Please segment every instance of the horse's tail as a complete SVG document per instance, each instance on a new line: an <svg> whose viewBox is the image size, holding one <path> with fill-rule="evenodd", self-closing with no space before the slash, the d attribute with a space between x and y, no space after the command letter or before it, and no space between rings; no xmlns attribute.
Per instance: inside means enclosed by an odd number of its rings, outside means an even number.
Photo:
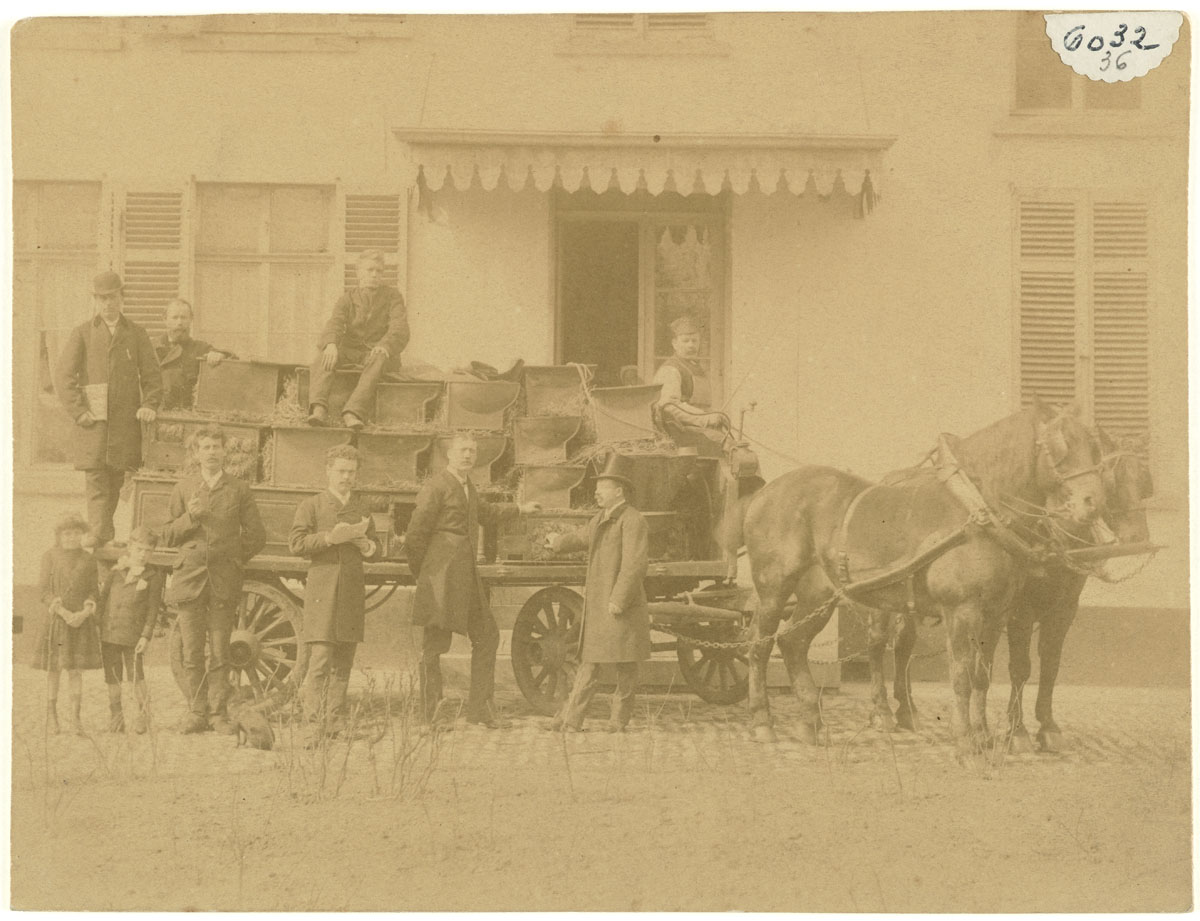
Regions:
<svg viewBox="0 0 1200 921"><path fill-rule="evenodd" d="M738 480L739 496L729 509L718 527L718 543L728 564L727 578L736 579L738 554L744 545L744 522L749 505L765 482L761 477L754 476Z"/></svg>

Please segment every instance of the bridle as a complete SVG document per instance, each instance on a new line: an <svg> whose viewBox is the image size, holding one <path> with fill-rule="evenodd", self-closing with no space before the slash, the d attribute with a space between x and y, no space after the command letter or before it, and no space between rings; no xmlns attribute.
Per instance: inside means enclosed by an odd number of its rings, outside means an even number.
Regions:
<svg viewBox="0 0 1200 921"><path fill-rule="evenodd" d="M1109 482L1104 483L1106 496L1116 496L1116 471L1123 460L1134 459L1141 463L1141 456L1134 451L1128 450L1119 450L1104 455L1101 460L1102 476L1111 477L1112 483L1111 488ZM1127 504L1123 502L1117 509L1122 512L1135 512L1145 509L1147 496L1142 495L1140 487L1137 491L1138 498Z"/></svg>
<svg viewBox="0 0 1200 921"><path fill-rule="evenodd" d="M1103 459L1098 463L1065 473L1059 469L1059 462L1055 461L1053 453L1044 437L1039 437L1036 442L1039 460L1044 459L1051 474L1054 488L1060 488L1071 480L1092 474L1103 475L1104 469ZM1059 417L1054 422L1061 422L1061 417Z"/></svg>

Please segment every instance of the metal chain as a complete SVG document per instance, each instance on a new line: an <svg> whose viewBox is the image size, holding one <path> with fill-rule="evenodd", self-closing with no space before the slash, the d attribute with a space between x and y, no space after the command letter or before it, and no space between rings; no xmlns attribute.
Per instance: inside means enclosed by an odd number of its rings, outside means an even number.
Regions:
<svg viewBox="0 0 1200 921"><path fill-rule="evenodd" d="M1086 567L1075 563L1065 556L1055 558L1050 564L1089 578L1096 578L1108 584L1120 584L1139 575L1152 561L1156 554L1157 550L1146 553L1139 566L1125 575L1113 577L1106 575L1100 568Z"/></svg>

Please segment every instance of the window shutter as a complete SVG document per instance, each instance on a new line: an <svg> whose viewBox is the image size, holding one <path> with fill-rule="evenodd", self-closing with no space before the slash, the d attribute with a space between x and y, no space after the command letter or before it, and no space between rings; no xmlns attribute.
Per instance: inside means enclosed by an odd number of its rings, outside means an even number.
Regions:
<svg viewBox="0 0 1200 921"><path fill-rule="evenodd" d="M385 254L384 282L389 285L397 287L398 279L397 259L400 242L401 201L399 195L356 195L346 194L345 199L345 248L346 258L344 279L346 288L352 288L357 284L356 269L356 257L366 249L379 249Z"/></svg>
<svg viewBox="0 0 1200 921"><path fill-rule="evenodd" d="M577 13L574 17L574 25L577 30L632 30L635 25L635 13Z"/></svg>
<svg viewBox="0 0 1200 921"><path fill-rule="evenodd" d="M1019 206L1019 254L1020 387L1022 404L1027 406L1036 395L1049 402L1065 403L1076 398L1076 329L1077 297L1074 258L1076 254L1076 206L1074 202L1022 201Z"/></svg>
<svg viewBox="0 0 1200 921"><path fill-rule="evenodd" d="M126 192L123 225L124 311L133 320L153 334L162 331L166 304L179 295L183 198L182 192L131 192Z"/></svg>
<svg viewBox="0 0 1200 921"><path fill-rule="evenodd" d="M1120 203L1096 203L1093 210L1094 273L1093 278L1093 380L1095 421L1114 436L1141 436L1149 431L1149 336L1148 323L1149 293L1147 208L1142 204Z"/></svg>
<svg viewBox="0 0 1200 921"><path fill-rule="evenodd" d="M646 27L649 32L662 34L673 33L705 31L708 27L708 15L704 13L647 13L646 18Z"/></svg>

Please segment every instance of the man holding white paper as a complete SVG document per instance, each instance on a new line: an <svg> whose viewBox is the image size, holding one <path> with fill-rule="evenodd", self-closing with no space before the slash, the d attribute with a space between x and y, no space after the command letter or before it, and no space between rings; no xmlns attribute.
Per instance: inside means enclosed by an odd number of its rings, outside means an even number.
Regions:
<svg viewBox="0 0 1200 921"><path fill-rule="evenodd" d="M99 546L114 538L113 518L126 471L141 465L141 422L153 422L161 399L161 372L147 332L123 315L122 278L112 271L97 274L93 281L94 317L72 330L54 372L55 391L78 429L71 443L75 467L86 472L88 518L92 540Z"/></svg>

